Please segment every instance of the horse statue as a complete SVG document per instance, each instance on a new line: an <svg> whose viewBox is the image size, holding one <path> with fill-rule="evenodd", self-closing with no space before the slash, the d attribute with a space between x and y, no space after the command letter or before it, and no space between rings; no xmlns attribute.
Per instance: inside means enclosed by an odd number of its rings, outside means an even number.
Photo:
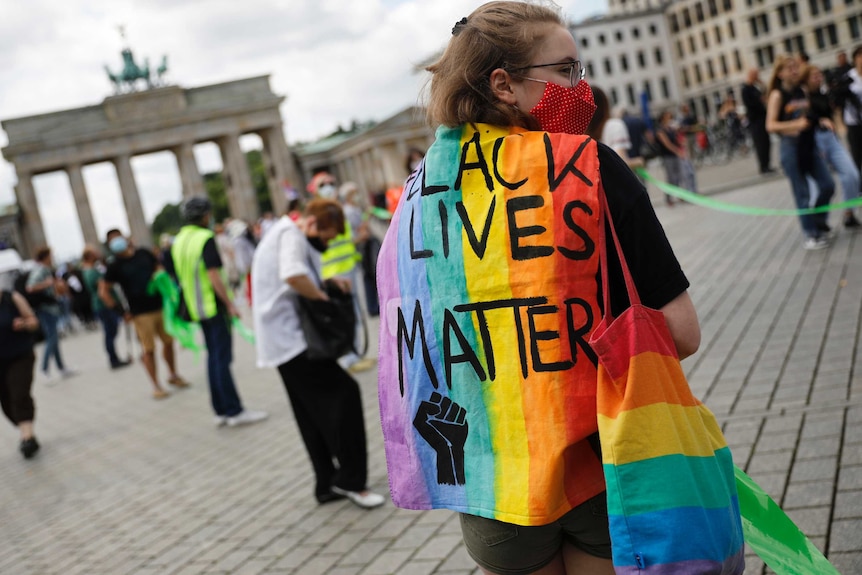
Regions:
<svg viewBox="0 0 862 575"><path fill-rule="evenodd" d="M128 48L124 48L121 53L123 60L123 69L117 74L112 73L109 68L105 66L106 71L110 80L114 85L115 89L115 93L119 94L125 90L127 92L133 92L137 90L137 81L143 79L146 83L148 89L154 88L154 84L151 78L149 60L145 58L143 66L139 66L135 61L132 51ZM158 70L159 81L161 77L167 70L167 59L165 55L162 60L162 64Z"/></svg>

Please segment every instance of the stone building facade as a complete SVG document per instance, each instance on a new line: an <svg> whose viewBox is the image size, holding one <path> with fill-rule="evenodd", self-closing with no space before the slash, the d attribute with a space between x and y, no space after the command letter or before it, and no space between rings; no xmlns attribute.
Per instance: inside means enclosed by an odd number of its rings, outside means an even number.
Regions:
<svg viewBox="0 0 862 575"><path fill-rule="evenodd" d="M407 176L406 159L409 149L416 148L424 153L433 141L433 130L425 123L424 110L418 107L410 107L379 123L353 134L338 135L307 145L293 147L304 179L307 182L316 171L326 170L335 175L339 182L354 181L364 192L377 192L403 183Z"/></svg>
<svg viewBox="0 0 862 575"><path fill-rule="evenodd" d="M688 102L701 118L714 121L720 100L731 90L739 99L739 88L745 80L747 70L755 67L761 70L761 80L767 82L777 54L805 51L813 64L826 68L834 66L838 51L852 52L854 46L862 43L862 3L858 0L675 0L658 4L649 0L610 0L608 16L575 23L572 28L579 45L582 60L593 65L587 77L598 85L617 89L617 106L629 106L628 85L637 92L646 91L644 81L650 81L653 109ZM655 50L654 39L647 33L654 25L662 37L666 58L660 62L650 56ZM667 98L654 84L663 77L670 83ZM645 66L631 58L640 51L645 54ZM620 60L624 55L628 60L628 69L624 69ZM635 37L633 30L641 30L640 36Z"/></svg>

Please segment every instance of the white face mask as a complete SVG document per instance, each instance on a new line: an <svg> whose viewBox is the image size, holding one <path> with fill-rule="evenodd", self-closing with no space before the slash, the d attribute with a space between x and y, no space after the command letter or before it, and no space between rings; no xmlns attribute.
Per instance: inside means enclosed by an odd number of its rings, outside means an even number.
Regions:
<svg viewBox="0 0 862 575"><path fill-rule="evenodd" d="M318 189L318 197L325 199L335 199L337 190L335 186L331 184L322 184Z"/></svg>

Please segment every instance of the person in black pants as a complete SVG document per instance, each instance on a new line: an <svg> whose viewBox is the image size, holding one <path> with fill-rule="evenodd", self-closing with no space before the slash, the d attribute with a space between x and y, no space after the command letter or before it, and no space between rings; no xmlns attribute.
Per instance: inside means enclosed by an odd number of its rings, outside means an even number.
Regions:
<svg viewBox="0 0 862 575"><path fill-rule="evenodd" d="M258 367L277 367L283 381L296 421L314 470L316 481L314 492L317 502L324 503L345 497L361 508L371 508L384 504L385 498L367 488L367 452L365 426L359 385L339 364L335 359L309 359L308 344L299 319L298 296L313 300L330 299L320 282L320 253L326 249L327 242L345 231L344 214L337 201L316 198L306 206L304 214L295 224L289 217L281 217L262 239L254 254L251 276ZM352 288L347 279L335 277L327 281L343 292Z"/></svg>
<svg viewBox="0 0 862 575"><path fill-rule="evenodd" d="M22 294L4 290L0 294L0 405L4 414L19 430L21 439L20 450L25 459L33 458L40 447L34 435L33 428L35 409L31 391L35 361L33 332L39 328L38 319Z"/></svg>
<svg viewBox="0 0 862 575"><path fill-rule="evenodd" d="M748 126L757 155L760 173L765 174L775 172L770 166L771 141L766 129L766 109L764 93L760 86L758 69L754 68L749 70L746 83L742 86L742 101L745 107L748 120Z"/></svg>

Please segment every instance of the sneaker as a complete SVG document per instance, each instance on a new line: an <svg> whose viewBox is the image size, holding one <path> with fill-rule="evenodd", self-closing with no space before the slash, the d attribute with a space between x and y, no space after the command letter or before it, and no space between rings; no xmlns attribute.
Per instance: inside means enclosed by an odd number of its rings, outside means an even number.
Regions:
<svg viewBox="0 0 862 575"><path fill-rule="evenodd" d="M258 411L245 410L234 416L227 417L226 424L230 427L235 427L241 425L250 424L265 420L268 416L268 412Z"/></svg>
<svg viewBox="0 0 862 575"><path fill-rule="evenodd" d="M824 249L829 246L829 241L822 236L817 238L810 237L806 239L804 245L804 249L811 251Z"/></svg>
<svg viewBox="0 0 862 575"><path fill-rule="evenodd" d="M130 366L133 362L130 360L120 360L117 362L112 364L111 367L112 370L120 369L126 367Z"/></svg>
<svg viewBox="0 0 862 575"><path fill-rule="evenodd" d="M352 373L358 373L366 371L372 369L377 363L375 359L371 358L365 358L357 361L348 367L347 370Z"/></svg>
<svg viewBox="0 0 862 575"><path fill-rule="evenodd" d="M173 386L177 388L185 388L190 386L190 384L180 376L176 375L168 379L168 383Z"/></svg>
<svg viewBox="0 0 862 575"><path fill-rule="evenodd" d="M228 420L228 416L217 415L214 419L214 423L216 427L221 427L226 425Z"/></svg>
<svg viewBox="0 0 862 575"><path fill-rule="evenodd" d="M843 222L844 227L850 229L858 229L862 225L859 221L851 212L845 215Z"/></svg>
<svg viewBox="0 0 862 575"><path fill-rule="evenodd" d="M369 509L377 507L385 503L385 497L379 494L366 490L360 492L356 492L344 490L333 485L332 490L335 494L346 496L353 503L358 506L365 509Z"/></svg>
<svg viewBox="0 0 862 575"><path fill-rule="evenodd" d="M21 441L20 446L20 450L22 454L25 459L29 459L33 458L37 451L39 450L40 446L35 437L31 437L31 438Z"/></svg>
<svg viewBox="0 0 862 575"><path fill-rule="evenodd" d="M68 379L75 376L79 373L78 371L70 368L65 368L61 370L60 369L60 374L63 379Z"/></svg>

